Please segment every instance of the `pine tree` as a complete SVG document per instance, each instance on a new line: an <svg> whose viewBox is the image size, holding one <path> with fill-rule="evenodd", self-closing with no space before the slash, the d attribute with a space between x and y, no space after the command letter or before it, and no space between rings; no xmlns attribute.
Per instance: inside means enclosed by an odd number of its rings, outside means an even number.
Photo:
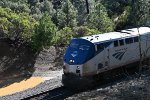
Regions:
<svg viewBox="0 0 150 100"><path fill-rule="evenodd" d="M49 13L45 13L41 19L40 18L39 25L36 27L35 32L35 33L33 37L33 45L35 49L39 50L45 47L52 45L53 37L55 37L55 36L57 29L56 25L52 22L51 17L47 14Z"/></svg>
<svg viewBox="0 0 150 100"><path fill-rule="evenodd" d="M66 0L62 2L62 6L60 10L59 8L57 15L58 25L60 29L61 29L65 27L71 27L72 28L76 26L77 24L77 19L76 21L77 15L77 10L76 9L69 0Z"/></svg>
<svg viewBox="0 0 150 100"><path fill-rule="evenodd" d="M99 2L95 2L95 4L93 5L91 5L90 12L89 17L88 15L87 21L85 25L86 25L91 28L97 29L102 32L106 32L113 31L113 29L114 25L112 21L108 16L106 8Z"/></svg>
<svg viewBox="0 0 150 100"><path fill-rule="evenodd" d="M53 5L51 1L45 0L43 3L42 12L48 12L50 16L53 16L55 12L55 9L53 9Z"/></svg>
<svg viewBox="0 0 150 100"><path fill-rule="evenodd" d="M87 8L88 4L87 6L85 0L70 0L74 6L77 10L78 11L77 15L79 15L77 17L78 25L83 25L86 19L89 12L88 13Z"/></svg>
<svg viewBox="0 0 150 100"><path fill-rule="evenodd" d="M150 20L150 0L139 0L137 1L133 0L132 4L133 4L132 8L132 12L130 18L130 19L132 23L132 25L137 26L145 25L148 20Z"/></svg>

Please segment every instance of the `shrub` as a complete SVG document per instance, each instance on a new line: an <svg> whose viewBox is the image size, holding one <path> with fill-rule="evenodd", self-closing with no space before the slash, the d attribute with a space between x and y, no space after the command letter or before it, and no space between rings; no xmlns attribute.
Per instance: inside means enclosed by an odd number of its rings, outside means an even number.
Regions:
<svg viewBox="0 0 150 100"><path fill-rule="evenodd" d="M95 29L91 29L86 26L82 26L74 28L74 34L75 32L74 37L81 37L95 34L100 34L101 32Z"/></svg>
<svg viewBox="0 0 150 100"><path fill-rule="evenodd" d="M44 48L53 44L53 38L55 35L57 31L57 27L56 26L52 21L50 16L46 13L45 13L41 19L40 18L39 25L37 25L35 29L35 33L33 37L32 38L32 44L34 49L39 50L43 49Z"/></svg>
<svg viewBox="0 0 150 100"><path fill-rule="evenodd" d="M14 38L14 40L21 38L25 40L30 40L30 39L32 36L34 32L34 28L37 23L38 25L37 21L30 16L28 15L30 14L24 13L18 13L20 14L14 13L11 9L7 8L4 8L0 7L0 31L2 35L3 33L5 37L10 38Z"/></svg>
<svg viewBox="0 0 150 100"><path fill-rule="evenodd" d="M69 41L73 38L73 34L72 29L68 27L64 27L64 28L60 30L56 33L55 40L55 44L61 45L65 45L69 43Z"/></svg>

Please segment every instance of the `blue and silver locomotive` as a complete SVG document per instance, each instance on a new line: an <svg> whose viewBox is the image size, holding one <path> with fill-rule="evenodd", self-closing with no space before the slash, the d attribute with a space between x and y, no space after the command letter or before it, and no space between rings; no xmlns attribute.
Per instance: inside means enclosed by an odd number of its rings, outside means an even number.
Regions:
<svg viewBox="0 0 150 100"><path fill-rule="evenodd" d="M89 36L82 37L77 39L72 39L64 55L64 60L63 73L64 71L63 78L63 83L67 82L65 81L70 81L76 78L80 80L84 79L84 78L88 79L88 78L93 76L107 71L134 63L139 61L142 59L146 59L150 57L150 28L148 27L139 27L141 28L136 28L123 30L119 32L112 32L101 34ZM73 82L78 82L77 80Z"/></svg>

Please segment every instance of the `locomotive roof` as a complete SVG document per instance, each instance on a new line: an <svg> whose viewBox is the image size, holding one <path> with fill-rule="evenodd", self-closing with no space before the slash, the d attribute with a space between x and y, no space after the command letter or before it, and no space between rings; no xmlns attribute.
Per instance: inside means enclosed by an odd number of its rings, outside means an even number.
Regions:
<svg viewBox="0 0 150 100"><path fill-rule="evenodd" d="M140 33L140 35L150 33L150 28L148 27L140 27L139 30L139 33L137 28L128 29L124 30L122 30L119 32L112 32L101 34L94 35L82 37L80 38L85 39L93 43L96 43L106 41L118 39L129 37L138 36Z"/></svg>

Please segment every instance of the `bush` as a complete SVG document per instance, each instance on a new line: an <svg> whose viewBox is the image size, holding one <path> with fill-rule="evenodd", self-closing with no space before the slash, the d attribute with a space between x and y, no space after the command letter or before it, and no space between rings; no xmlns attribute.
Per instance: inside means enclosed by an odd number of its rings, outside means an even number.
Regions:
<svg viewBox="0 0 150 100"><path fill-rule="evenodd" d="M75 32L74 37L81 37L95 34L100 34L101 32L95 29L91 29L86 26L82 26L74 28L74 34Z"/></svg>
<svg viewBox="0 0 150 100"><path fill-rule="evenodd" d="M14 13L11 9L7 8L4 8L0 7L0 31L2 35L3 33L5 37L10 38L14 38L14 40L21 38L25 40L30 40L30 39L32 36L34 32L34 28L37 23L38 25L37 21L30 16L28 15L30 14L24 13L18 13L20 14Z"/></svg>
<svg viewBox="0 0 150 100"><path fill-rule="evenodd" d="M60 45L64 45L68 44L73 37L73 33L71 28L67 27L64 28L60 30L56 33L55 39L52 40L55 40L55 44Z"/></svg>
<svg viewBox="0 0 150 100"><path fill-rule="evenodd" d="M48 46L51 46L53 43L53 38L54 38L57 31L57 27L56 26L52 21L50 16L46 13L45 13L41 19L40 18L39 25L37 25L35 29L35 33L33 37L32 38L32 44L34 49L39 50L40 50Z"/></svg>

